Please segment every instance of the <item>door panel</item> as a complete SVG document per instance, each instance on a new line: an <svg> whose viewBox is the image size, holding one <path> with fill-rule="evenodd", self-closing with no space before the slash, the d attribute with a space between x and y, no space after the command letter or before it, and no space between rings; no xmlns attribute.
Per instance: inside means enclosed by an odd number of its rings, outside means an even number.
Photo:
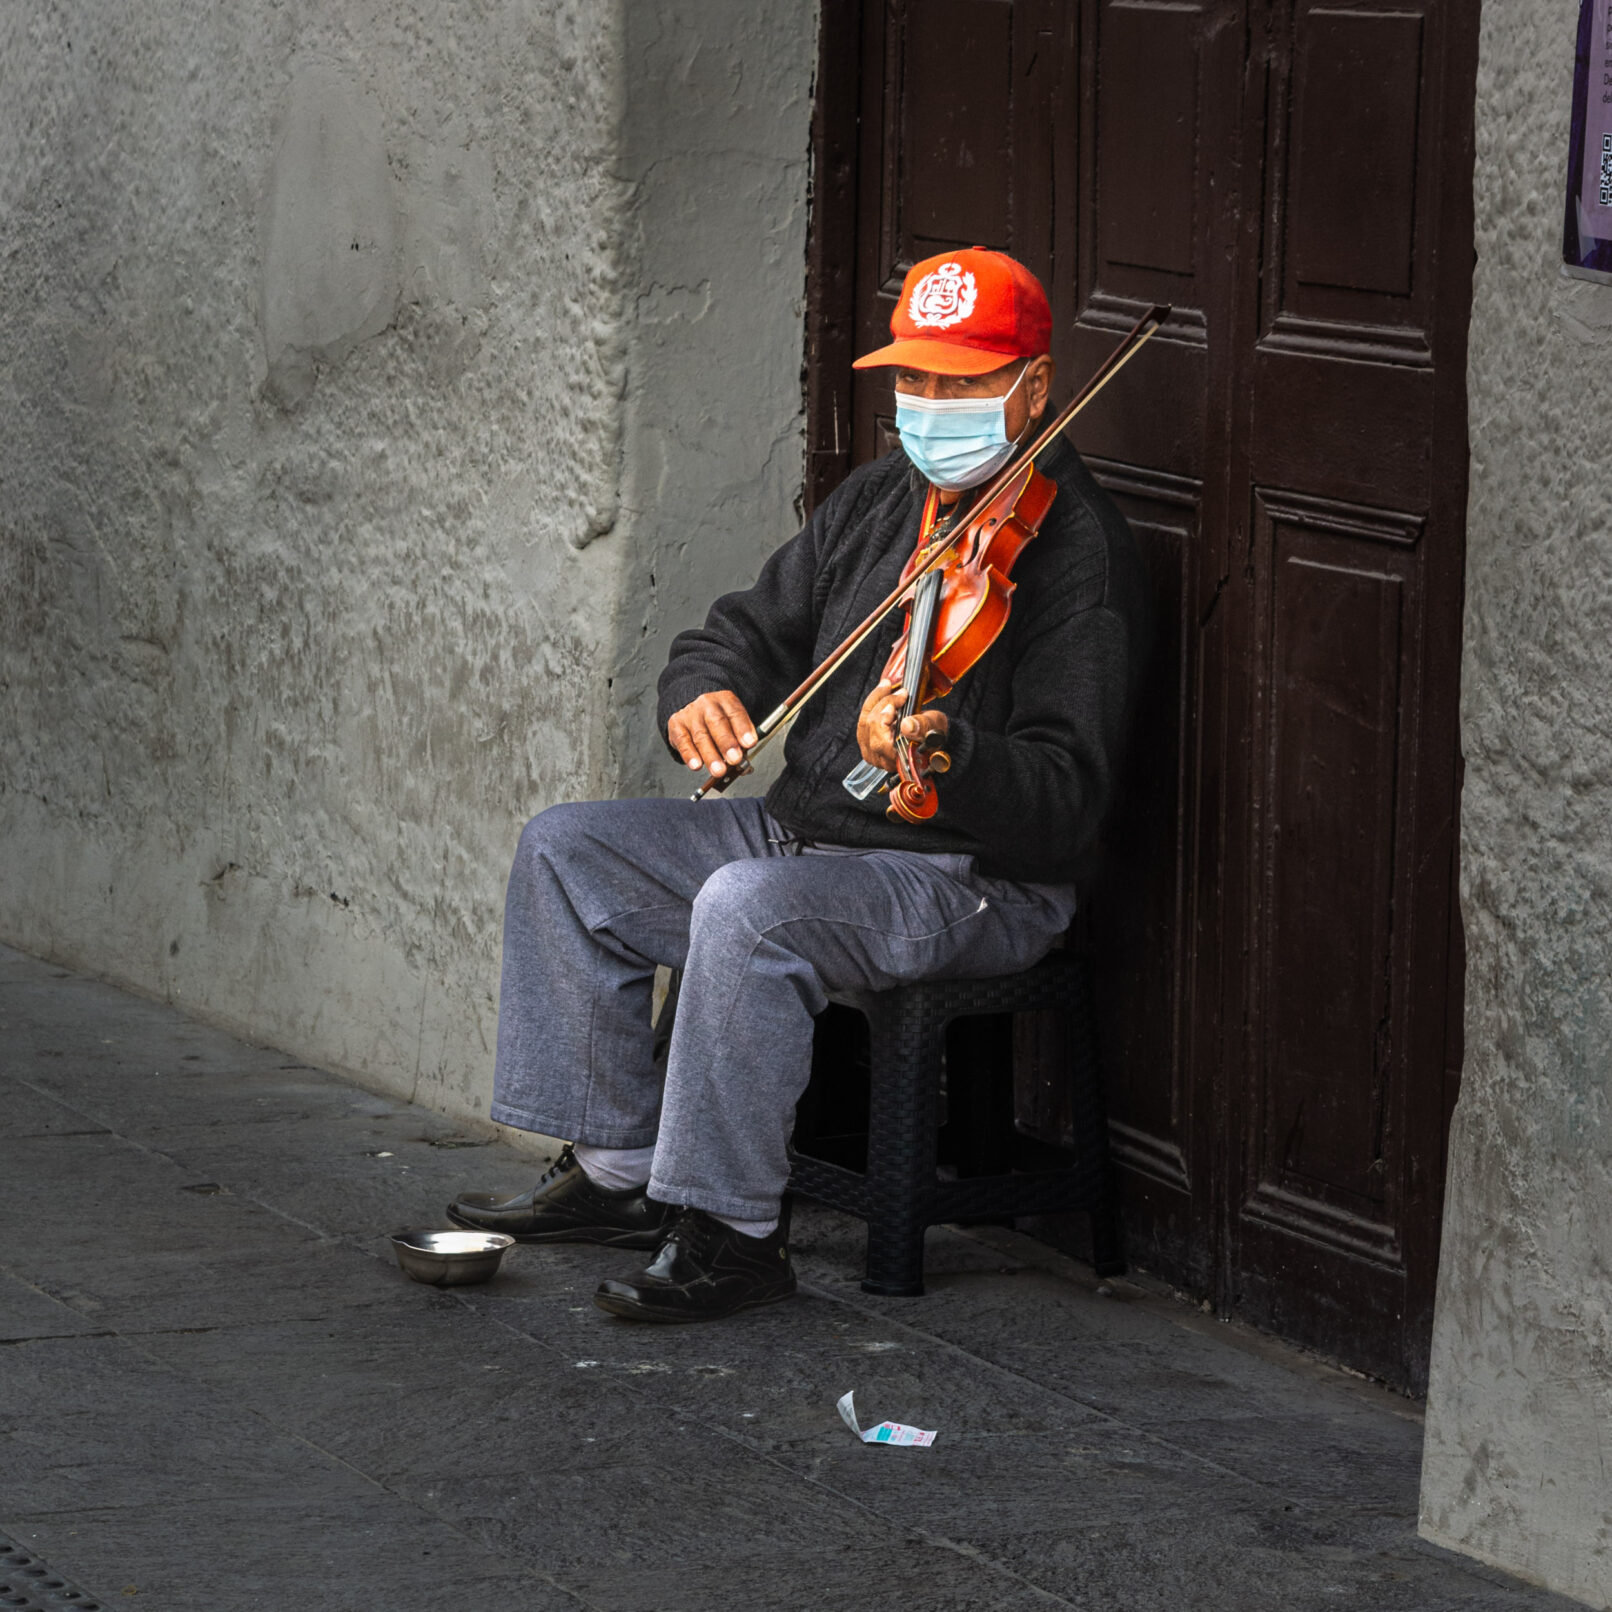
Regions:
<svg viewBox="0 0 1612 1612"><path fill-rule="evenodd" d="M1402 362L1430 362L1428 338L1438 257L1435 234L1440 127L1427 113L1437 62L1428 57L1426 3L1348 8L1308 0L1288 1L1273 20L1268 85L1276 111L1266 129L1268 221L1263 335L1348 353L1365 346L1367 359L1397 353Z"/></svg>
<svg viewBox="0 0 1612 1612"><path fill-rule="evenodd" d="M1111 1139L1134 1229L1132 1257L1151 1268L1190 1273L1201 1285L1211 1269L1203 1147L1208 1135L1194 1124L1196 1101L1189 1056L1190 947L1194 843L1183 828L1192 821L1193 754L1199 681L1195 647L1200 491L1196 482L1093 458L1088 462L1132 524L1156 602L1156 644L1139 706L1124 792L1126 804L1106 825L1085 919L1102 1049L1112 1070L1147 1071L1147 1078L1109 1081ZM1046 1132L1046 1114L1026 1108L1023 1119Z"/></svg>
<svg viewBox="0 0 1612 1612"><path fill-rule="evenodd" d="M1323 297L1328 291L1407 298L1412 290L1417 148L1422 60L1422 20L1419 15L1315 8L1301 16L1296 49L1292 183L1287 196L1287 273L1284 283L1283 309L1304 314L1304 295Z"/></svg>
<svg viewBox="0 0 1612 1612"><path fill-rule="evenodd" d="M1349 501L1426 509L1431 498L1434 469L1431 452L1436 383L1431 368L1371 363L1361 354L1345 359L1263 344L1246 367L1253 390L1252 475L1258 485L1293 487Z"/></svg>
<svg viewBox="0 0 1612 1612"><path fill-rule="evenodd" d="M1259 1091L1248 1216L1353 1254L1368 1253L1397 1276L1402 1262L1397 1227L1402 1196L1392 1168L1402 1125L1403 1068L1394 982L1404 974L1403 939L1391 920L1406 904L1395 885L1414 761L1419 594L1416 544L1422 523L1314 501L1259 494L1256 521L1264 630L1261 685L1268 693L1261 825L1262 944L1254 1019L1263 1029L1253 1076Z"/></svg>
<svg viewBox="0 0 1612 1612"><path fill-rule="evenodd" d="M1012 239L1013 129L999 109L1012 106L1014 89L1013 6L1008 0L926 0L929 11L921 28L900 30L895 41L900 135L895 183L887 197L891 227L885 244L886 266L892 270L957 245L1004 243Z"/></svg>
<svg viewBox="0 0 1612 1612"><path fill-rule="evenodd" d="M1172 320L1071 433L1131 522L1156 594L1159 633L1124 785L1080 923L1098 975L1102 1037L1133 1258L1218 1305L1414 1389L1422 1380L1436 1260L1444 1139L1460 1055L1461 943L1453 880L1458 768L1456 735L1466 460L1464 370L1472 246L1469 178L1477 8L1436 0L824 0L817 147L825 200L814 216L813 273L842 296L814 292L810 395L814 488L891 441L887 377L846 375L844 329L860 352L882 343L905 269L920 256L973 243L1015 252L1048 284L1061 385L1076 385L1149 303L1174 303ZM1021 1125L1055 1137L1067 1123L1052 1038L1022 1026L1016 1087Z"/></svg>
<svg viewBox="0 0 1612 1612"><path fill-rule="evenodd" d="M855 297L857 351L864 352L887 341L889 321L907 269L915 262L951 248L982 246L1010 252L1046 278L1051 278L1053 214L1049 196L1058 102L1050 84L1057 66L1052 40L1053 0L924 0L923 6L867 4L861 17L861 145ZM852 387L852 437L855 463L877 455L893 440L892 387L885 371L855 372ZM828 25L849 31L831 8Z"/></svg>
<svg viewBox="0 0 1612 1612"><path fill-rule="evenodd" d="M1090 190L1090 217L1095 226L1100 283L1106 292L1147 302L1175 302L1192 306L1198 255L1197 177L1200 7L1173 3L1108 5L1096 12L1100 68L1096 88L1095 183Z"/></svg>

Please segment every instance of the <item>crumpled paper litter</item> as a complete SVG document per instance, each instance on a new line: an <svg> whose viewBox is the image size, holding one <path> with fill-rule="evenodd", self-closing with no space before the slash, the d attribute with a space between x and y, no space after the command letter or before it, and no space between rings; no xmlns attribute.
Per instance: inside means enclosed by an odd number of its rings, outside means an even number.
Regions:
<svg viewBox="0 0 1612 1612"><path fill-rule="evenodd" d="M865 1431L857 1423L853 1398L854 1391L848 1391L837 1403L837 1409L849 1429L865 1444L926 1447L932 1445L937 1435L935 1431L927 1431L888 1421Z"/></svg>

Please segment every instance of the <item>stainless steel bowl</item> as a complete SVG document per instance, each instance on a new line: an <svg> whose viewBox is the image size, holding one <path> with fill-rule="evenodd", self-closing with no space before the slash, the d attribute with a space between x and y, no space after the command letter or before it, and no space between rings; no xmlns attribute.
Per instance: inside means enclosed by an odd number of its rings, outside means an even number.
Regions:
<svg viewBox="0 0 1612 1612"><path fill-rule="evenodd" d="M497 1271L504 1253L516 1241L510 1235L469 1230L418 1228L398 1230L390 1239L401 1269L415 1281L440 1286L477 1284L489 1280Z"/></svg>

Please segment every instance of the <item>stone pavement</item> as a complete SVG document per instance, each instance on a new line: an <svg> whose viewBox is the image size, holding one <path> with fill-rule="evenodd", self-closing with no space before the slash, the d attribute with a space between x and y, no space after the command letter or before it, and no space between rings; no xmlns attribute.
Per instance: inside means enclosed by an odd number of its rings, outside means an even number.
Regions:
<svg viewBox="0 0 1612 1612"><path fill-rule="evenodd" d="M521 1186L535 1168L515 1150L134 997L0 948L0 1528L103 1603L202 1612L456 1609L848 1612L891 1601L915 1609L1485 1609L1530 1612L1569 1604L1417 1542L1414 1529L1421 1424L1410 1404L1131 1282L1102 1293L1088 1270L1010 1232L930 1234L931 1293L922 1300L876 1300L860 1292L857 1225L808 1207L796 1215L802 1297L715 1327L647 1329L602 1317L588 1295L624 1257L595 1249L514 1249L491 1286L440 1292L404 1280L383 1237L400 1223L433 1222L459 1185ZM839 1423L834 1400L853 1387L865 1426L885 1417L939 1430L930 1450L863 1447Z"/></svg>

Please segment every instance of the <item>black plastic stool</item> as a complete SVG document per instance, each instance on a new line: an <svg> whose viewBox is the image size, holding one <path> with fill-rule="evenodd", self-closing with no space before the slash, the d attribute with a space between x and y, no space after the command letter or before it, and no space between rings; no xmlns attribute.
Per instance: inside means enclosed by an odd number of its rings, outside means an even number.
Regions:
<svg viewBox="0 0 1612 1612"><path fill-rule="evenodd" d="M923 1293L923 1241L928 1225L1084 1209L1091 1214L1093 1261L1099 1276L1118 1275L1125 1270L1086 964L1077 954L1059 950L1025 972L991 979L926 981L885 991L837 994L832 998L865 1016L872 1041L866 1172L791 1148L791 1190L864 1220L868 1228L865 1291L910 1297ZM1076 1148L1070 1154L1014 1132L994 1139L1002 1162L1042 1166L942 1181L937 1174L940 1094L948 1024L958 1019L1038 1010L1059 1010L1066 1018ZM966 1087L968 1070L947 1069L948 1097Z"/></svg>

